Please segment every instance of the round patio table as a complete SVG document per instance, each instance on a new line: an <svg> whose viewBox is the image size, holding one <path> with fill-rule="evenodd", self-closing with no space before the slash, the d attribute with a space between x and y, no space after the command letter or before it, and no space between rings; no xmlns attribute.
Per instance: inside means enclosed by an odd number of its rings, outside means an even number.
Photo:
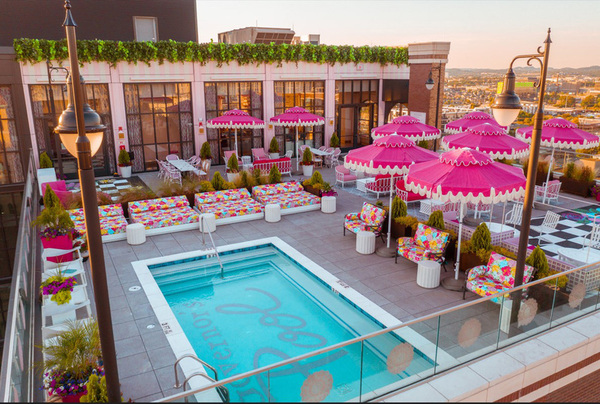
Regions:
<svg viewBox="0 0 600 404"><path fill-rule="evenodd" d="M590 249L588 254L588 248L577 249L573 248L561 248L556 249L560 259L571 263L578 266L584 265L600 261L600 250Z"/></svg>

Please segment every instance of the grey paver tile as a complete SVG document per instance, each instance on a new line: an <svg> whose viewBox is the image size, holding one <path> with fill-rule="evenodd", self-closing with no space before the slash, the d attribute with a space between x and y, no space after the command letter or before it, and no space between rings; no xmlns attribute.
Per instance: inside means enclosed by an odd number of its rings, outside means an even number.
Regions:
<svg viewBox="0 0 600 404"><path fill-rule="evenodd" d="M117 354L117 358L122 358L126 357L143 352L145 352L145 348L139 335L136 335L129 338L120 340L115 342L115 347Z"/></svg>
<svg viewBox="0 0 600 404"><path fill-rule="evenodd" d="M147 353L146 352L142 352L132 355L130 355L118 361L118 370L120 379L125 379L133 376L152 371L152 366ZM147 395L148 393L144 394Z"/></svg>
<svg viewBox="0 0 600 404"><path fill-rule="evenodd" d="M155 375L153 371L140 372L124 378L119 369L120 382L124 400L126 401L130 398L134 401L145 401L141 398L162 392Z"/></svg>

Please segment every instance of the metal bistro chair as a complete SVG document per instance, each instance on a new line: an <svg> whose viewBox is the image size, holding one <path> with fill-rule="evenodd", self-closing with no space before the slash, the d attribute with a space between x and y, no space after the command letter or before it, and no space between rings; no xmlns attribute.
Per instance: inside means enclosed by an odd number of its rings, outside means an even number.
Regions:
<svg viewBox="0 0 600 404"><path fill-rule="evenodd" d="M541 226L530 226L530 228L540 233L539 238L538 246L541 246L541 242L545 241L549 243L553 243L553 241L547 238L550 232L553 232L556 228L561 216L556 213L551 211L547 211Z"/></svg>
<svg viewBox="0 0 600 404"><path fill-rule="evenodd" d="M250 171L254 168L253 167L251 156L241 156L242 165L242 169L246 171Z"/></svg>
<svg viewBox="0 0 600 404"><path fill-rule="evenodd" d="M179 158L179 156L175 154L170 154L166 156L166 160L168 161L169 160L178 160Z"/></svg>
<svg viewBox="0 0 600 404"><path fill-rule="evenodd" d="M289 158L291 159L293 154L293 150L287 150L284 156L284 157Z"/></svg>
<svg viewBox="0 0 600 404"><path fill-rule="evenodd" d="M513 207L510 211L506 213L504 220L504 223L513 225L513 228L517 229L516 228L517 225L521 226L523 211L523 203L515 203Z"/></svg>

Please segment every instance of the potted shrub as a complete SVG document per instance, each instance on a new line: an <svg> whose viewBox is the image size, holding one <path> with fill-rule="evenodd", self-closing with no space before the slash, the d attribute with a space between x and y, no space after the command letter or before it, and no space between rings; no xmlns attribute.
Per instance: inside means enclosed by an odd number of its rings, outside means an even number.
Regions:
<svg viewBox="0 0 600 404"><path fill-rule="evenodd" d="M564 175L559 179L561 182L561 190L566 192L585 197L590 196L592 187L594 184L594 173L590 167L583 167L579 170L572 162L567 164L564 170Z"/></svg>
<svg viewBox="0 0 600 404"><path fill-rule="evenodd" d="M59 199L52 189L48 185L43 201L45 207L35 220L32 223L32 225L41 227L40 236L41 241L44 248L51 248L69 250L73 248L73 238L79 236L74 230L74 224L69 215L63 207ZM72 252L58 257L51 257L47 259L52 262L67 262L72 260Z"/></svg>
<svg viewBox="0 0 600 404"><path fill-rule="evenodd" d="M239 165L237 156L234 152L234 154L232 154L228 160L227 165L227 177L229 182L235 182L237 179L239 175Z"/></svg>
<svg viewBox="0 0 600 404"><path fill-rule="evenodd" d="M322 175L319 171L313 171L311 178L304 180L302 184L305 190L313 195L321 197L321 192L323 188L324 182Z"/></svg>
<svg viewBox="0 0 600 404"><path fill-rule="evenodd" d="M269 184L276 184L281 182L282 178L281 174L277 166L277 165L274 164L271 168L269 174Z"/></svg>
<svg viewBox="0 0 600 404"><path fill-rule="evenodd" d="M491 234L485 223L481 223L473 233L470 241L462 243L459 268L461 271L465 271L475 266L487 264L487 262L483 262L482 256L492 249L491 242Z"/></svg>
<svg viewBox="0 0 600 404"><path fill-rule="evenodd" d="M394 222L398 223L398 225L404 228L404 237L412 237L416 231L419 222L417 218L413 216L407 215L406 216L402 216L394 218Z"/></svg>
<svg viewBox="0 0 600 404"><path fill-rule="evenodd" d="M71 300L73 288L77 283L75 277L65 277L59 269L55 275L50 277L41 284L40 288L43 296L51 296L50 300L55 302L57 305L68 304Z"/></svg>
<svg viewBox="0 0 600 404"><path fill-rule="evenodd" d="M118 164L121 176L124 178L130 178L131 176L131 167L132 165L129 153L124 149L121 149L118 156Z"/></svg>
<svg viewBox="0 0 600 404"><path fill-rule="evenodd" d="M302 160L300 164L303 168L303 175L306 177L311 177L313 173L313 167L314 165L312 153L309 148L305 148L302 156Z"/></svg>
<svg viewBox="0 0 600 404"><path fill-rule="evenodd" d="M262 185L263 183L261 172L262 171L258 168L254 168L252 172L252 176L256 185Z"/></svg>
<svg viewBox="0 0 600 404"><path fill-rule="evenodd" d="M322 187L321 194L322 197L328 196L332 196L334 197L338 195L336 191L331 186L329 182L324 182Z"/></svg>
<svg viewBox="0 0 600 404"><path fill-rule="evenodd" d="M215 191L225 190L230 189L234 189L235 185L231 182L229 181L225 181L220 172L216 171L213 175L213 177L210 182Z"/></svg>
<svg viewBox="0 0 600 404"><path fill-rule="evenodd" d="M591 189L591 195L598 201L600 201L600 185L593 185Z"/></svg>
<svg viewBox="0 0 600 404"><path fill-rule="evenodd" d="M332 136L330 140L330 147L336 148L340 146L340 140L337 134L337 132L333 132Z"/></svg>
<svg viewBox="0 0 600 404"><path fill-rule="evenodd" d="M90 374L90 376L88 381L86 385L86 391L87 393L80 398L80 402L85 403L85 402L92 403L104 402L108 402L108 395L105 376L103 374L100 378L96 373Z"/></svg>
<svg viewBox="0 0 600 404"><path fill-rule="evenodd" d="M549 163L544 161L540 161L537 168L536 175L536 180L535 184L542 186L546 180L548 173L549 167ZM524 174L527 178L527 171L529 162L527 158L523 163L522 167L523 167ZM550 173L549 181L554 180L553 174L554 173Z"/></svg>
<svg viewBox="0 0 600 404"><path fill-rule="evenodd" d="M39 157L39 161L40 169L46 169L53 168L53 164L52 161L46 152L42 152Z"/></svg>
<svg viewBox="0 0 600 404"><path fill-rule="evenodd" d="M201 160L212 160L212 154L211 150L210 145L208 142L204 142L201 147L200 152L200 156Z"/></svg>
<svg viewBox="0 0 600 404"><path fill-rule="evenodd" d="M538 302L540 311L550 310L554 304L555 308L568 302L569 298L567 294L563 292L568 282L567 276L559 276L558 278L547 281L543 284L539 285L535 285L527 289L527 293ZM550 270L545 252L537 246L525 261L526 264L536 268L532 280L539 280L559 273L559 271Z"/></svg>
<svg viewBox="0 0 600 404"><path fill-rule="evenodd" d="M240 183L241 187L245 188L251 193L252 191L252 187L257 184L255 184L255 178L249 174L249 172L245 170L243 170L240 174Z"/></svg>
<svg viewBox="0 0 600 404"><path fill-rule="evenodd" d="M276 138L277 137L273 137L270 142L269 149L269 155L270 159L278 159L279 157L279 145Z"/></svg>
<svg viewBox="0 0 600 404"><path fill-rule="evenodd" d="M87 381L94 372L99 375L105 374L102 368L98 363L101 356L100 342L97 322L91 318L87 321L66 322L67 329L53 338L47 340L42 348L46 358L44 362L44 387L50 396L59 396L63 402L79 402L80 398L85 394Z"/></svg>
<svg viewBox="0 0 600 404"><path fill-rule="evenodd" d="M406 217L407 213L407 207L405 202L396 195L392 201L390 214L391 220L391 233L393 238L396 239L400 237L405 237L406 233L406 226L395 219L402 217Z"/></svg>

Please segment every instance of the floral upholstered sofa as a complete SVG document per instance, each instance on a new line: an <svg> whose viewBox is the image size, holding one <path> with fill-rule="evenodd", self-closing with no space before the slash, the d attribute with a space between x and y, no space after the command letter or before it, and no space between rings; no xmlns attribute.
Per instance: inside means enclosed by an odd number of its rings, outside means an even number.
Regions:
<svg viewBox="0 0 600 404"><path fill-rule="evenodd" d="M168 197L130 202L128 208L130 220L135 223L140 223L144 225L149 235L194 229L198 228L199 214L190 205L186 196L174 196Z"/></svg>
<svg viewBox="0 0 600 404"><path fill-rule="evenodd" d="M102 239L104 242L121 240L126 238L126 228L127 224L121 204L112 204L98 207ZM68 213L75 226L75 228L81 235L81 241L85 240L85 236L86 230L84 212L82 208L78 209L69 210Z"/></svg>
<svg viewBox="0 0 600 404"><path fill-rule="evenodd" d="M344 237L347 230L357 234L360 231L367 231L375 233L376 236L381 236L383 240L382 231L382 226L387 213L384 209L367 202L364 202L360 212L350 213L345 216L344 225Z"/></svg>
<svg viewBox="0 0 600 404"><path fill-rule="evenodd" d="M256 219L264 217L264 206L252 199L251 195L246 188L199 193L195 195L195 205L200 213L213 213L216 218L216 224L223 224Z"/></svg>
<svg viewBox="0 0 600 404"><path fill-rule="evenodd" d="M463 290L463 300L468 289L481 296L489 296L513 288L515 279L514 277L516 269L516 261L493 251L487 265L476 266L467 271L467 278L465 286ZM533 276L534 272L534 268L526 264L523 279L523 284L529 282ZM497 297L491 300L500 304Z"/></svg>
<svg viewBox="0 0 600 404"><path fill-rule="evenodd" d="M417 230L413 237L402 237L398 239L398 246L396 252L395 261L397 264L397 257L401 256L416 263L422 260L429 260L438 262L443 265L445 261L445 251L449 242L450 234L424 224L419 222Z"/></svg>
<svg viewBox="0 0 600 404"><path fill-rule="evenodd" d="M290 182L255 186L252 190L252 196L260 203L264 205L269 204L279 204L281 208L281 215L320 209L321 201L319 197L305 191L300 183L295 181Z"/></svg>

